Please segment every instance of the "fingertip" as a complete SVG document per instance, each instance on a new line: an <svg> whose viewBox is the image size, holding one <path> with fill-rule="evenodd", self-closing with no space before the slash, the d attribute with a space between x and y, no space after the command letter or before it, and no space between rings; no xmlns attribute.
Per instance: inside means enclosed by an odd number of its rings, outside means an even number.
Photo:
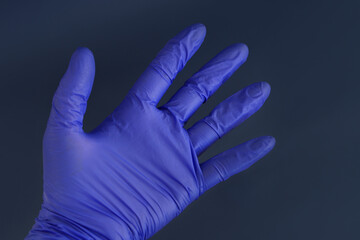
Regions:
<svg viewBox="0 0 360 240"><path fill-rule="evenodd" d="M95 69L95 63L94 56L92 52L92 51L85 47L78 47L74 52L71 57L71 58L67 72L69 73L76 74L87 74L94 75Z"/></svg>
<svg viewBox="0 0 360 240"><path fill-rule="evenodd" d="M263 94L266 98L270 95L271 89L271 88L270 84L264 81L260 83L262 84L261 85Z"/></svg>
<svg viewBox="0 0 360 240"><path fill-rule="evenodd" d="M79 59L79 58L83 61L85 60L90 61L94 61L94 56L92 51L86 47L78 47L75 51L72 56L72 58Z"/></svg>
<svg viewBox="0 0 360 240"><path fill-rule="evenodd" d="M179 33L175 38L179 39L183 39L187 36L191 39L190 43L191 42L195 43L197 45L201 44L203 41L205 37L206 33L206 26L200 23L196 23L189 26Z"/></svg>
<svg viewBox="0 0 360 240"><path fill-rule="evenodd" d="M206 33L206 29L205 25L204 25L200 23L198 23L191 25L189 28L192 35L191 39L198 45L201 45L205 37Z"/></svg>
<svg viewBox="0 0 360 240"><path fill-rule="evenodd" d="M266 143L269 150L269 151L274 147L276 143L276 139L272 136L264 136L264 140Z"/></svg>
<svg viewBox="0 0 360 240"><path fill-rule="evenodd" d="M246 61L247 58L249 54L249 49L247 45L243 43L235 43L237 44L233 44L231 47L235 48L240 54L245 61Z"/></svg>
<svg viewBox="0 0 360 240"><path fill-rule="evenodd" d="M237 44L239 49L241 50L239 51L242 51L244 55L248 56L249 52L249 50L248 46L244 43L239 43Z"/></svg>
<svg viewBox="0 0 360 240"><path fill-rule="evenodd" d="M266 82L256 82L246 87L246 92L248 96L252 98L257 99L259 98L264 100L265 101L268 97L270 93L271 89L271 86Z"/></svg>
<svg viewBox="0 0 360 240"><path fill-rule="evenodd" d="M249 52L249 50L247 46L243 43L236 43L227 47L221 52L218 54L220 55L227 58L232 60L232 62L236 63L236 69L246 62Z"/></svg>
<svg viewBox="0 0 360 240"><path fill-rule="evenodd" d="M198 31L206 32L206 26L204 24L200 23L196 23L190 26L190 27L195 30L196 29Z"/></svg>
<svg viewBox="0 0 360 240"><path fill-rule="evenodd" d="M93 55L92 51L88 48L86 47L80 46L82 47L78 47L75 52L85 54Z"/></svg>
<svg viewBox="0 0 360 240"><path fill-rule="evenodd" d="M250 141L250 149L254 152L258 153L267 152L271 150L275 145L276 142L274 137L270 136L263 136L254 139Z"/></svg>

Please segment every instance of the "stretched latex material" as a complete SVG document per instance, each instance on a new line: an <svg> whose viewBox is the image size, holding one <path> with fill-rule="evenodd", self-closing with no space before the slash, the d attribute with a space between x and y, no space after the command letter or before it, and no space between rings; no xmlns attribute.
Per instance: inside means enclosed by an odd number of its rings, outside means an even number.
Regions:
<svg viewBox="0 0 360 240"><path fill-rule="evenodd" d="M87 48L80 48L76 50L54 96L50 115L43 143L44 181L43 204L36 222L26 239L147 239L182 212L185 207L214 185L247 168L270 151L276 142L273 137L261 137L251 140L212 158L200 165L198 161L198 155L219 138L259 109L269 95L270 87L267 83L256 83L240 91L223 102L207 117L201 120L188 130L182 126L198 107L207 100L234 71L247 60L248 50L244 44L235 44L225 49L190 78L168 103L159 108L156 107L162 96L171 84L177 74L200 46L205 36L205 27L199 23L189 27L170 40L140 77L123 101L94 131L86 134L83 130L83 118L95 75L95 64L93 54Z"/></svg>

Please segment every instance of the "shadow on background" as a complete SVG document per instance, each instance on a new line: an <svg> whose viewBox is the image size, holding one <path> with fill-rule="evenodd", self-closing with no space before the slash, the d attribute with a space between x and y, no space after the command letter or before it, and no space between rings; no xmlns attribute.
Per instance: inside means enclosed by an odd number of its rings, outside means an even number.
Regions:
<svg viewBox="0 0 360 240"><path fill-rule="evenodd" d="M102 121L120 102L137 78L160 49L175 34L192 23L200 22L206 25L208 34L203 45L176 80L164 99L163 104L186 79L219 51L232 43L243 42L249 46L250 54L247 63L229 79L189 122L189 126L205 115L222 100L253 82L266 81L272 85L272 93L263 108L246 122L219 141L201 157L201 161L251 138L263 135L274 135L278 142L273 152L248 170L235 176L211 190L187 208L184 212L151 239L328 239L359 239L359 173L360 165L359 130L360 115L359 78L360 32L359 1L276 1L255 0L251 1L165 1L66 1L56 2L44 1L19 3L2 1L0 11L0 53L1 161L1 219L0 226L2 239L23 239L30 229L40 208L42 199L42 138L50 108L52 96L74 50L79 46L87 46L94 52L97 69L96 78L85 121L85 128L89 131Z"/></svg>

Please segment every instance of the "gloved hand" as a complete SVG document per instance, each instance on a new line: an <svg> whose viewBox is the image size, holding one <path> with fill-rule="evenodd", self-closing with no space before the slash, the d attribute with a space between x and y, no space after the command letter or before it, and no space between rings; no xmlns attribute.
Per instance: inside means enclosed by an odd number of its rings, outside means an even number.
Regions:
<svg viewBox="0 0 360 240"><path fill-rule="evenodd" d="M184 210L184 208L214 185L247 168L270 151L276 142L273 137L260 137L249 141L216 156L202 164L198 163L198 155L231 129L242 122L259 109L270 93L270 86L264 82L252 84L227 99L215 108L210 115L186 130L184 124L200 105L204 103L237 68L244 63L248 55L248 48L243 44L235 44L225 49L193 75L177 93L163 107L156 107L159 101L174 79L176 75L198 49L203 41L206 31L203 25L197 24L189 27L168 42L138 80L123 101L105 121L93 131L89 133L83 132L83 119L95 72L95 65L92 53L87 48L80 48L75 52L55 94L43 144L44 176L43 204L39 216L26 239L145 239L151 236Z"/></svg>

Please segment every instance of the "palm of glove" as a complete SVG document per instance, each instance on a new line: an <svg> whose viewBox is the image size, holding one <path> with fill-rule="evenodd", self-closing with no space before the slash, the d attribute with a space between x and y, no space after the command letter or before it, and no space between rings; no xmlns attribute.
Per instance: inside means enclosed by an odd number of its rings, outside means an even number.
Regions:
<svg viewBox="0 0 360 240"><path fill-rule="evenodd" d="M235 44L225 49L190 78L180 90L163 107L157 108L158 102L177 74L200 46L205 36L205 29L203 25L197 24L188 28L169 41L138 80L120 105L100 126L90 133L85 133L82 129L83 120L95 73L95 65L93 55L88 49L80 48L75 52L55 94L44 140L44 200L41 212L28 238L32 239L48 237L55 239L145 239L151 236L184 210L184 208L208 189L231 176L247 168L271 150L275 140L271 137L262 137L251 140L216 156L199 165L197 156L220 137L246 119L260 108L270 93L269 85L263 82L250 85L222 102L206 117L186 131L184 124L200 105L206 101L231 75L247 59L248 50L244 44Z"/></svg>
<svg viewBox="0 0 360 240"><path fill-rule="evenodd" d="M129 97L122 104L128 113L118 113L127 118L116 118L112 115L97 129L89 134L73 132L60 132L48 130L45 136L44 146L45 168L45 197L44 206L55 213L61 208L61 214L71 219L76 218L78 223L89 229L96 229L92 221L88 221L90 215L96 223L106 222L107 236L113 239L122 235L135 236L149 236L158 230L173 218L182 212L185 207L202 193L203 182L200 168L196 154L191 145L187 132L173 116L150 105Z"/></svg>

